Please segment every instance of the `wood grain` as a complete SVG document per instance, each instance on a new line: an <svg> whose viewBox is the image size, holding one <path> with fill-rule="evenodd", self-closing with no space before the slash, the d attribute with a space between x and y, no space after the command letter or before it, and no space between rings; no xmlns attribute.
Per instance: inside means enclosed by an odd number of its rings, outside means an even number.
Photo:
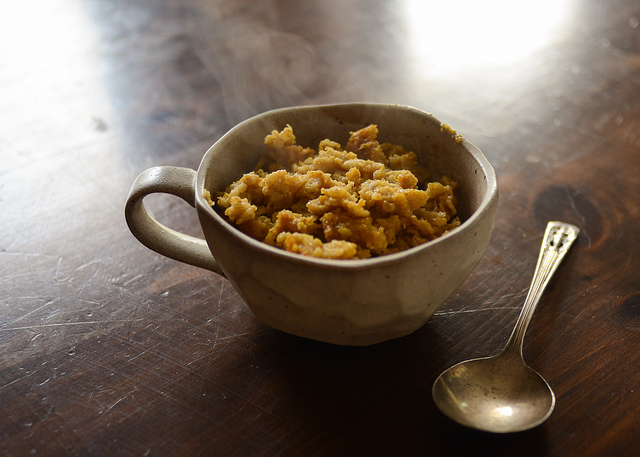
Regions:
<svg viewBox="0 0 640 457"><path fill-rule="evenodd" d="M469 455L473 453L506 456L633 456L640 445L640 201L640 10L635 0L550 2L545 16L528 7L488 1L479 13L472 2L452 1L447 11L440 2L392 1L143 1L51 0L0 5L0 452L3 456L203 455L236 456ZM258 323L227 280L154 254L134 240L123 219L124 200L135 177L148 166L173 165L196 168L205 150L237 122L263 111L288 105L361 101L409 104L434 114L481 148L497 170L501 199L491 244L474 273L424 327L408 337L365 348L336 347L283 334ZM469 430L448 421L433 405L429 388L441 370L463 359L492 354L504 345L526 294L546 221L556 219L579 225L583 231L542 300L526 338L525 359L547 379L557 394L557 408L547 423L531 431L501 437ZM151 196L147 204L157 218L183 233L201 235L192 208L173 197Z"/></svg>

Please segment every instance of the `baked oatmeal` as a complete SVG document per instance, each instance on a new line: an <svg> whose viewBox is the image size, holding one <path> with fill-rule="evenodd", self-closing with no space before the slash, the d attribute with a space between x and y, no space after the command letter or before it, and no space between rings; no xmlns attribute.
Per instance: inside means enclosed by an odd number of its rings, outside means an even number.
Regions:
<svg viewBox="0 0 640 457"><path fill-rule="evenodd" d="M308 256L337 259L369 258L393 253L423 244L438 237L461 224L457 214L456 182L444 175L437 181L430 181L428 171L418 163L416 154L398 145L378 142L378 126L372 125L351 133L344 147L335 141L327 139L320 142L316 150L298 145L292 128L287 125L281 132L275 131L265 137L265 151L254 171L246 174L213 199L207 192L209 203L239 229L253 238L288 251Z"/></svg>

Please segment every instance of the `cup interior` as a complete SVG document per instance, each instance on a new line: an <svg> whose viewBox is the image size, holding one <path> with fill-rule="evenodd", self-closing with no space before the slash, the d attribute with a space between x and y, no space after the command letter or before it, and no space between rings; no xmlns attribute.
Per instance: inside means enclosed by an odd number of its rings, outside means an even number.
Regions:
<svg viewBox="0 0 640 457"><path fill-rule="evenodd" d="M311 106L279 109L256 116L237 125L212 146L203 159L199 172L199 187L213 191L220 191L246 173L254 169L264 151L264 137L274 130L281 130L288 124L292 126L298 144L316 149L321 140L329 138L344 146L351 132L371 124L377 124L379 131L378 141L401 145L408 151L418 154L419 162L430 171L430 179L437 180L444 174L458 182L459 188L457 192L459 216L463 224L477 211L488 197L491 185L495 191L496 181L492 167L484 156L475 146L463 139L459 139L437 119L431 115L413 108L394 105L366 104L345 104L340 105Z"/></svg>

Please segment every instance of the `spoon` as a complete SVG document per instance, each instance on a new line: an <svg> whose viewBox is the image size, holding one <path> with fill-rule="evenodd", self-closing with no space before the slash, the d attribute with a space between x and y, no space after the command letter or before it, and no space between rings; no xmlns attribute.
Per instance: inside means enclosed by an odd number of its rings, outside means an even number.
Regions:
<svg viewBox="0 0 640 457"><path fill-rule="evenodd" d="M539 374L525 363L522 354L525 333L546 286L580 231L578 227L565 223L552 221L547 225L531 286L514 329L504 349L496 356L474 359L459 363L444 371L434 382L432 393L435 404L449 418L465 426L495 433L505 433L527 430L544 422L551 414L555 405L555 396L550 386Z"/></svg>

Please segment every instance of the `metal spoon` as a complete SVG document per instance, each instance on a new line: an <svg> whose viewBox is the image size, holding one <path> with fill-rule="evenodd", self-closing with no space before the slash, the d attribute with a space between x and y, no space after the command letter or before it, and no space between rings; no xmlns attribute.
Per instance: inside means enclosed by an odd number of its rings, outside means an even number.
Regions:
<svg viewBox="0 0 640 457"><path fill-rule="evenodd" d="M546 286L580 231L578 227L563 222L548 222L531 286L520 315L505 348L498 355L461 362L445 371L436 379L432 391L433 399L440 410L451 419L466 426L490 432L503 433L527 430L544 422L551 414L555 405L555 395L545 380L524 362L522 351L525 333Z"/></svg>

